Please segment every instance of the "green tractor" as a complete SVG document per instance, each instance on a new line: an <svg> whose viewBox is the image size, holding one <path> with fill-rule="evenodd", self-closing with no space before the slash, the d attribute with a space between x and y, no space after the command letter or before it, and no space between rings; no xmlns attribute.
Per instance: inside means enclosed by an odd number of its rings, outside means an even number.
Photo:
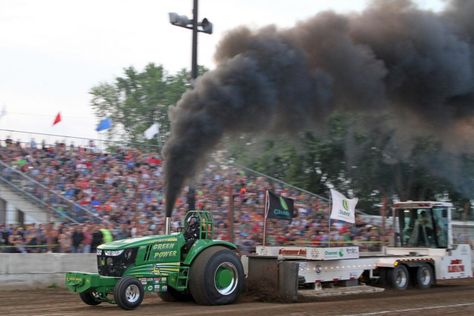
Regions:
<svg viewBox="0 0 474 316"><path fill-rule="evenodd" d="M233 303L238 297L244 286L244 276L243 267L234 244L218 240L212 240L213 230L213 222L211 214L206 211L191 211L186 214L183 231L164 235L149 236L116 241L100 245L97 250L98 273L74 272L66 273L65 283L68 289L79 294L83 302L89 305L97 305L103 302L116 304L122 308L128 310L138 307L142 302L146 292L157 293L164 301L181 301L193 299L196 303L204 305L220 305Z"/></svg>

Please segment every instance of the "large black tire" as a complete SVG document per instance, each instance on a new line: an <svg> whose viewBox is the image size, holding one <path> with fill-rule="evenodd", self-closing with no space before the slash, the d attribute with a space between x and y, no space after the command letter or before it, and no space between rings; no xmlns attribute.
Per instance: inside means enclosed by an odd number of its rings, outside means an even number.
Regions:
<svg viewBox="0 0 474 316"><path fill-rule="evenodd" d="M114 299L117 305L123 309L128 310L134 309L139 306L142 302L144 297L144 290L142 284L135 278L127 276L120 279L116 285L114 289Z"/></svg>
<svg viewBox="0 0 474 316"><path fill-rule="evenodd" d="M384 288L388 287L387 273L388 269L386 268L378 268L379 278L376 282L377 285Z"/></svg>
<svg viewBox="0 0 474 316"><path fill-rule="evenodd" d="M425 263L420 266L416 269L416 286L420 289L425 289L429 288L433 285L434 281L434 274L433 269L431 265Z"/></svg>
<svg viewBox="0 0 474 316"><path fill-rule="evenodd" d="M234 252L227 248L219 246L215 246L207 249L200 253L191 266L189 280L189 288L192 296L196 303L203 305L221 305L233 303L239 297L240 293L244 287L244 275L242 263L239 258Z"/></svg>
<svg viewBox="0 0 474 316"><path fill-rule="evenodd" d="M94 306L99 304L102 302L98 297L98 293L92 290L93 291L88 291L80 293L79 295L81 299L85 304Z"/></svg>
<svg viewBox="0 0 474 316"><path fill-rule="evenodd" d="M390 269L386 269L386 285L391 288L398 290L406 290L410 282L410 275L406 266L402 265L399 265L395 267Z"/></svg>
<svg viewBox="0 0 474 316"><path fill-rule="evenodd" d="M170 302L174 302L178 301L181 302L190 301L193 299L191 295L187 291L183 292L178 291L171 287L169 285L166 292L159 292L158 295L163 301Z"/></svg>

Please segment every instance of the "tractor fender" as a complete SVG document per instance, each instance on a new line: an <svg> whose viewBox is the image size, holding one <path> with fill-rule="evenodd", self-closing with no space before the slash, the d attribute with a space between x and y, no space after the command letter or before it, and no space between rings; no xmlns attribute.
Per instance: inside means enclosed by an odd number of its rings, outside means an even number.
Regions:
<svg viewBox="0 0 474 316"><path fill-rule="evenodd" d="M208 248L215 246L222 246L228 248L232 250L236 250L237 246L232 243L224 241L218 240L196 240L183 262L183 264L188 265L190 265L197 257L201 252Z"/></svg>

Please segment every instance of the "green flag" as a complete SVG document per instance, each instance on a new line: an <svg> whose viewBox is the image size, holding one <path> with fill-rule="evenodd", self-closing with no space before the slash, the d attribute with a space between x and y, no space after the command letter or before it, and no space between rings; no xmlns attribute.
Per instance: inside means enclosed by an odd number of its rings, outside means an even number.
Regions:
<svg viewBox="0 0 474 316"><path fill-rule="evenodd" d="M267 189L266 195L265 216L267 218L272 218L288 220L292 221L292 218L296 216L294 210L294 201L293 199L277 195Z"/></svg>

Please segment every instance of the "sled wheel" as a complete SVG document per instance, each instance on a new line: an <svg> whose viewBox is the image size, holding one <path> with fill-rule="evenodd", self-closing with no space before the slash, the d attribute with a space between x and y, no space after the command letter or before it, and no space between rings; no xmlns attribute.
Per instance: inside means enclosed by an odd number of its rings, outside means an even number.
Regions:
<svg viewBox="0 0 474 316"><path fill-rule="evenodd" d="M97 305L101 303L100 296L95 290L90 290L92 291L86 291L79 294L80 297L83 302L88 305Z"/></svg>
<svg viewBox="0 0 474 316"><path fill-rule="evenodd" d="M408 269L403 265L397 265L399 266L393 268L386 271L386 275L387 285L392 288L398 290L406 290L409 284L409 276Z"/></svg>
<svg viewBox="0 0 474 316"><path fill-rule="evenodd" d="M430 264L423 264L417 268L416 273L416 286L421 289L425 289L430 288L433 284L434 280L434 276L433 269Z"/></svg>
<svg viewBox="0 0 474 316"><path fill-rule="evenodd" d="M239 257L232 250L219 246L215 246L204 250L193 263L190 270L189 287L192 296L197 303L203 305L221 305L233 303L238 297L244 285L244 276L242 264Z"/></svg>
<svg viewBox="0 0 474 316"><path fill-rule="evenodd" d="M122 309L129 310L133 309L139 306L143 300L144 296L144 290L142 285L136 278L130 277L122 277L116 285L114 289L114 299L118 306L120 306Z"/></svg>

